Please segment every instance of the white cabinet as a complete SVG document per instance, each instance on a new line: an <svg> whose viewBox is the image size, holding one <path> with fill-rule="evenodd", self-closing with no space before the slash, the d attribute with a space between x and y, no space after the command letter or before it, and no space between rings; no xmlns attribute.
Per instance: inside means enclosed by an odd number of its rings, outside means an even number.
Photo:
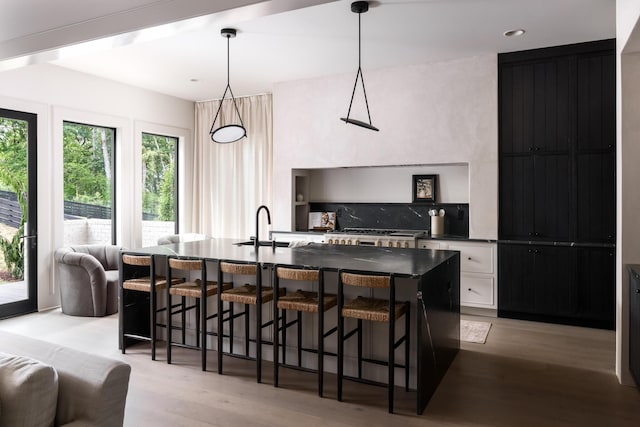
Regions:
<svg viewBox="0 0 640 427"><path fill-rule="evenodd" d="M424 239L419 239L417 245L418 248L425 249L440 249L440 241Z"/></svg>
<svg viewBox="0 0 640 427"><path fill-rule="evenodd" d="M417 246L423 249L432 249L455 250L460 251L460 268L461 272L460 289L460 301L462 306L492 309L497 309L497 267L496 244L485 242L436 240L424 239L419 239Z"/></svg>

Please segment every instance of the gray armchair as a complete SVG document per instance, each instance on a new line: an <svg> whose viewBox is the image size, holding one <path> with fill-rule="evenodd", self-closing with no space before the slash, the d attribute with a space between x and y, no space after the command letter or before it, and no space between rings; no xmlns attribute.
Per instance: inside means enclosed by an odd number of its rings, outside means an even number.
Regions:
<svg viewBox="0 0 640 427"><path fill-rule="evenodd" d="M54 256L56 267L56 278L60 288L62 312L69 315L99 317L112 314L118 312L118 283L119 279L118 264L121 247L113 245L78 245L56 249Z"/></svg>

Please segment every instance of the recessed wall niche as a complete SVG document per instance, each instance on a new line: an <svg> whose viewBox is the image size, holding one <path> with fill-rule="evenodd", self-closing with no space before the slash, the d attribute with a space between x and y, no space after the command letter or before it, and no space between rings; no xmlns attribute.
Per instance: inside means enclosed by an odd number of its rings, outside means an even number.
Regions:
<svg viewBox="0 0 640 427"><path fill-rule="evenodd" d="M412 176L423 174L438 174L437 203L469 203L469 169L468 164L448 164L446 165L423 165L364 167L313 169L308 170L309 196L309 201L316 202L387 203L412 203Z"/></svg>

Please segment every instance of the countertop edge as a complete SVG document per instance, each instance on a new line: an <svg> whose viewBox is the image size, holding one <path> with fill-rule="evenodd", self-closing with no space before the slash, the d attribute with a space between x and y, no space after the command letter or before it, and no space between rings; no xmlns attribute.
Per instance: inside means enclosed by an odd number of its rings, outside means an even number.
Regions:
<svg viewBox="0 0 640 427"><path fill-rule="evenodd" d="M582 242L560 241L537 241L515 240L510 240L508 239L504 240L500 239L496 241L499 244L531 245L544 246L578 247L603 248L615 248L617 244L613 243Z"/></svg>

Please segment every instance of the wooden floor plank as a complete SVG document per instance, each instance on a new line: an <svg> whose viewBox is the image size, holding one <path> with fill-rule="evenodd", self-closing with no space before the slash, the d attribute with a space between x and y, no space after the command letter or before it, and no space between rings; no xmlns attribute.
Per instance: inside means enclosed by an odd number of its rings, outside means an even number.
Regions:
<svg viewBox="0 0 640 427"><path fill-rule="evenodd" d="M255 366L253 362L225 357L224 375L217 375L215 351L209 354L208 372L200 372L199 352L186 349L175 349L172 366L166 364L164 349L159 350L157 362L151 361L148 345L141 344L121 355L117 349L117 315L97 319L65 316L58 309L0 321L0 328L126 361L132 368L125 418L125 426L368 426L518 426L640 426L640 394L637 389L619 385L614 374L615 332L516 320L462 316L470 320L487 320L493 323L486 344L463 343L461 350L422 416L415 416L415 392L405 393L401 387L397 389L396 415L387 414L385 389L345 381L344 402L336 402L335 375L327 374L325 398L317 397L315 375L287 369L281 369L280 389L272 387L271 364L265 361L263 384L255 383Z"/></svg>

